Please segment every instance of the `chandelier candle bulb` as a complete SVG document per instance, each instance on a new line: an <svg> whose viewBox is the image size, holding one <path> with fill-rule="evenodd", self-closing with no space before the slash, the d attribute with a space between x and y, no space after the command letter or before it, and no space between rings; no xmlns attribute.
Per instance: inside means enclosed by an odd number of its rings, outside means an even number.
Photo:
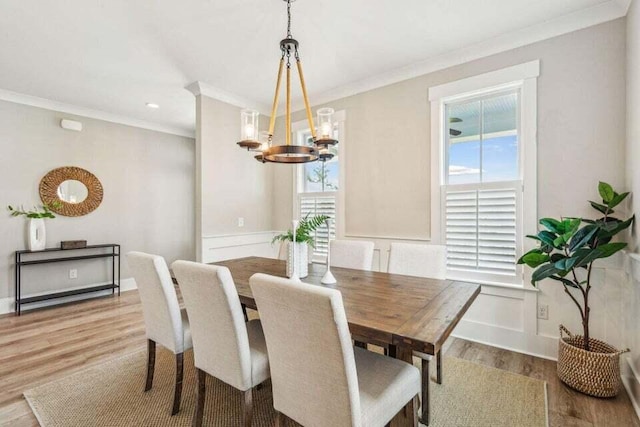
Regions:
<svg viewBox="0 0 640 427"><path fill-rule="evenodd" d="M245 127L245 138L249 140L254 139L254 129L253 125L249 124L248 123Z"/></svg>
<svg viewBox="0 0 640 427"><path fill-rule="evenodd" d="M325 147L332 145L334 145L338 142L333 138L334 120L333 121L334 110L331 108L322 108L317 110L317 119L318 127L320 135L318 137L315 142L319 147Z"/></svg>
<svg viewBox="0 0 640 427"><path fill-rule="evenodd" d="M260 146L259 150L263 152L268 150L270 146L270 140L271 136L268 131L260 131L258 140L260 144Z"/></svg>
<svg viewBox="0 0 640 427"><path fill-rule="evenodd" d="M240 131L241 135L241 139L238 145L243 148L247 148L249 150L257 150L260 146L257 136L257 129L259 129L259 112L254 110L245 109L241 111L241 126Z"/></svg>

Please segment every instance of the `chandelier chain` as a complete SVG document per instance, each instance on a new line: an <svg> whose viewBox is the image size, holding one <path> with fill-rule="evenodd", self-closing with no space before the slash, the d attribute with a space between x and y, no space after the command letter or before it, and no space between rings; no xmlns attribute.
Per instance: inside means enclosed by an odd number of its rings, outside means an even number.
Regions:
<svg viewBox="0 0 640 427"><path fill-rule="evenodd" d="M287 47L286 50L286 55L287 59L286 64L287 68L291 68L291 64L290 59L291 55L291 51L289 47Z"/></svg>
<svg viewBox="0 0 640 427"><path fill-rule="evenodd" d="M292 38L291 29L291 0L287 0L287 16L288 20L287 27L287 38Z"/></svg>

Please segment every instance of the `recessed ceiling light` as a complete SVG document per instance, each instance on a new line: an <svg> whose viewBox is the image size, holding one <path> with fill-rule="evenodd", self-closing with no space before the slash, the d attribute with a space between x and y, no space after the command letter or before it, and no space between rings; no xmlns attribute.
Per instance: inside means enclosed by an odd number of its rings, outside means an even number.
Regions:
<svg viewBox="0 0 640 427"><path fill-rule="evenodd" d="M159 107L159 105L154 103L147 102L146 105L149 108L158 109Z"/></svg>

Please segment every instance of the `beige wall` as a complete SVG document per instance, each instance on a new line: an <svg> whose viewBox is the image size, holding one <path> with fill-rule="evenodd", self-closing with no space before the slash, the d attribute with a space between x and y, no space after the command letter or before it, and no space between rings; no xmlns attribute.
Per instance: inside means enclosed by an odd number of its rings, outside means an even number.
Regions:
<svg viewBox="0 0 640 427"><path fill-rule="evenodd" d="M640 71L640 3L636 0L631 5L627 17L627 70L626 75L627 91L626 96L627 106L626 139L627 145L626 157L627 189L633 192L632 197L632 211L640 219ZM627 286L623 295L625 303L621 321L625 335L625 343L632 349L631 360L636 372L640 372L640 330L639 326L640 312L640 275L639 236L640 228L636 220L634 234L631 240L630 250L635 251L636 255L629 258L630 265ZM640 377L634 376L632 371L628 369L627 373L632 397L638 406L640 404Z"/></svg>
<svg viewBox="0 0 640 427"><path fill-rule="evenodd" d="M40 203L38 188L40 179L51 169L62 166L77 166L89 170L99 178L104 188L104 198L100 207L89 215L75 218L59 216L52 220L46 220L47 247L58 246L61 240L86 239L89 244L118 243L122 245L122 252L138 250L161 254L170 262L177 259L194 259L194 144L192 139L6 102L0 100L0 209L5 209L7 204L23 204L27 207ZM105 280L106 265L104 261L68 263L25 268L23 295L80 286ZM0 217L0 299L13 295L13 251L26 248L26 221L22 218L12 218L5 212ZM83 122L83 132L66 131L59 126L61 118L70 118ZM78 268L78 280L67 279L69 268ZM122 278L129 277L126 261L123 257Z"/></svg>
<svg viewBox="0 0 640 427"><path fill-rule="evenodd" d="M640 5L637 0L632 3L627 16L627 85L626 90L627 110L626 114L627 118L626 136L627 144L626 158L627 184L628 189L633 192L632 205L634 213L640 218L640 167L638 163L640 159ZM636 221L632 250L638 248L640 227Z"/></svg>
<svg viewBox="0 0 640 427"><path fill-rule="evenodd" d="M197 111L197 131L196 140L197 150L196 171L199 187L197 191L196 210L196 232L198 237L217 236L231 234L248 233L272 230L272 165L259 165L251 153L241 149L235 144L239 136L239 126L240 108L202 95L196 97ZM238 218L244 218L244 227L238 227Z"/></svg>
<svg viewBox="0 0 640 427"><path fill-rule="evenodd" d="M430 87L537 59L541 60L541 73L538 83L538 162L539 214L546 216L590 214L586 200L593 197L598 180L605 180L620 188L624 183L624 106L625 21L621 19L565 35L332 102L329 106L347 113L345 146L346 176L343 186L346 192L345 221L347 235L390 236L400 238L424 238L429 236L430 192L430 108L427 96ZM275 188L274 224L281 229L291 217L291 173L283 167L274 174ZM294 119L303 120L303 112L297 112ZM282 136L283 128L279 122L278 135ZM565 185L572 190L562 192Z"/></svg>

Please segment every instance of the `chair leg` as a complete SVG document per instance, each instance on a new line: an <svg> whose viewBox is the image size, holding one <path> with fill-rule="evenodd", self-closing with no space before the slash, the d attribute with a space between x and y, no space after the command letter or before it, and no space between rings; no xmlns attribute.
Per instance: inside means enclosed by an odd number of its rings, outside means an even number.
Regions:
<svg viewBox="0 0 640 427"><path fill-rule="evenodd" d="M423 424L427 426L429 425L429 419L430 415L429 406L429 385L430 381L429 372L429 359L422 359L422 408L421 415L419 421Z"/></svg>
<svg viewBox="0 0 640 427"><path fill-rule="evenodd" d="M367 344L363 342L359 341L354 341L354 345L357 347L365 349L367 349Z"/></svg>
<svg viewBox="0 0 640 427"><path fill-rule="evenodd" d="M156 348L156 343L152 340L148 339L147 341L148 347L147 345L148 360L147 369L146 382L144 392L148 391L152 388L154 373L155 362Z"/></svg>
<svg viewBox="0 0 640 427"><path fill-rule="evenodd" d="M441 350L439 350L436 355L436 383L438 384L442 384L442 359Z"/></svg>
<svg viewBox="0 0 640 427"><path fill-rule="evenodd" d="M245 323L247 323L249 321L247 311L246 311L247 309L245 304L241 304L242 309L244 317Z"/></svg>
<svg viewBox="0 0 640 427"><path fill-rule="evenodd" d="M183 353L178 353L180 354L176 354L176 374L174 394L174 398L172 412L172 416L178 413L180 409L183 378Z"/></svg>
<svg viewBox="0 0 640 427"><path fill-rule="evenodd" d="M419 404L419 395L415 395L413 399L413 407L414 413L413 415L414 427L419 427L419 414L418 410Z"/></svg>
<svg viewBox="0 0 640 427"><path fill-rule="evenodd" d="M192 422L192 427L201 427L203 422L204 408L206 392L206 375L205 371L196 368L197 374L196 404L195 410Z"/></svg>
<svg viewBox="0 0 640 427"><path fill-rule="evenodd" d="M243 407L243 411L244 427L250 427L252 423L253 411L252 393L253 389L251 388L245 391L244 390Z"/></svg>

